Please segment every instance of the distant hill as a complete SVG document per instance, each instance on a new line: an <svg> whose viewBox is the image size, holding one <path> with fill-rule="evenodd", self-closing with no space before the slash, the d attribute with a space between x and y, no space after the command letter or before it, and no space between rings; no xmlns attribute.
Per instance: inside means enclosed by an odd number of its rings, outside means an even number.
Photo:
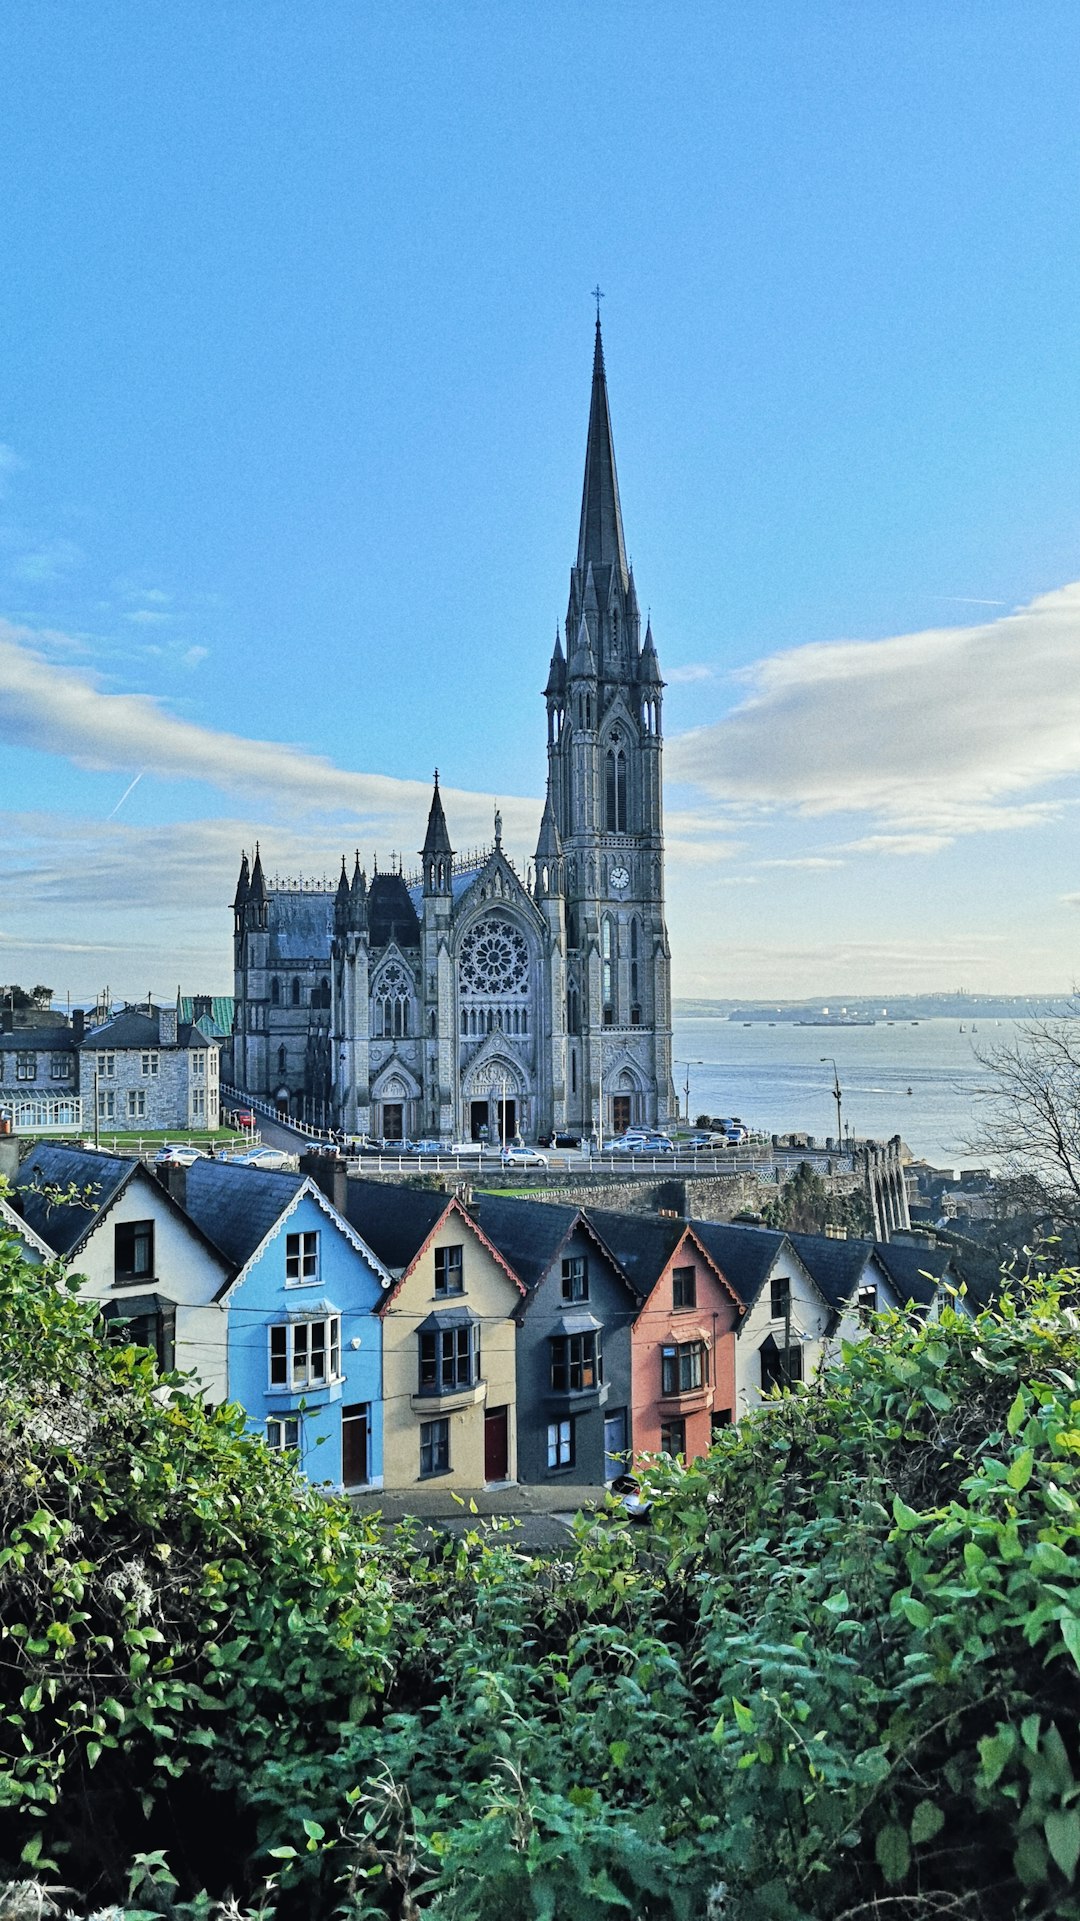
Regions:
<svg viewBox="0 0 1080 1921"><path fill-rule="evenodd" d="M826 1019L851 1022L942 1018L971 1019L1014 1019L1080 1017L1080 1005L1068 996L978 994L954 992L936 994L883 996L826 995L797 1001L758 1001L694 998L673 1000L675 1018L690 1019L709 1018L758 1022L793 1023Z"/></svg>

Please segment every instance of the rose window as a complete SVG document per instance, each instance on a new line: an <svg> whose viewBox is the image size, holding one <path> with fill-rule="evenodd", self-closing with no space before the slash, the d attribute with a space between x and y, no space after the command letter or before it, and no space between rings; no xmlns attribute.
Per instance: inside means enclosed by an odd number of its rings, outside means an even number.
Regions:
<svg viewBox="0 0 1080 1921"><path fill-rule="evenodd" d="M460 984L466 994L492 997L526 993L528 984L528 949L523 935L505 919L487 918L469 932L462 943L460 958Z"/></svg>

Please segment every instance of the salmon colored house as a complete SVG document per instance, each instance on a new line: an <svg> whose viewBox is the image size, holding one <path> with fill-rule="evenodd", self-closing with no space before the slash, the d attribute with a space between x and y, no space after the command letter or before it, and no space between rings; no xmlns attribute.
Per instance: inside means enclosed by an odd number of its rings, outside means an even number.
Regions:
<svg viewBox="0 0 1080 1921"><path fill-rule="evenodd" d="M587 1209L589 1222L643 1303L632 1327L632 1432L635 1453L662 1452L690 1459L708 1452L714 1432L735 1420L736 1330L743 1311L736 1293L691 1226L678 1219Z"/></svg>

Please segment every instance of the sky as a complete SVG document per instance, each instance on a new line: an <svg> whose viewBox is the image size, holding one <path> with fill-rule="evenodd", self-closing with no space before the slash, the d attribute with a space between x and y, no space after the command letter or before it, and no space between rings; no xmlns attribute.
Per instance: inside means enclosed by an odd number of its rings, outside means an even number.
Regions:
<svg viewBox="0 0 1080 1921"><path fill-rule="evenodd" d="M664 674L667 884L675 995L758 997L943 989L1067 993L1080 972L1080 389L1080 8L1069 4L624 0L387 3L97 0L92 8L7 0L0 27L0 979L52 985L62 999L231 989L230 904L241 852L259 839L268 873L336 876L343 852L415 865L436 764L458 850L489 841L496 801L519 863L535 841L545 773L543 687L576 545L598 283L626 536Z"/></svg>

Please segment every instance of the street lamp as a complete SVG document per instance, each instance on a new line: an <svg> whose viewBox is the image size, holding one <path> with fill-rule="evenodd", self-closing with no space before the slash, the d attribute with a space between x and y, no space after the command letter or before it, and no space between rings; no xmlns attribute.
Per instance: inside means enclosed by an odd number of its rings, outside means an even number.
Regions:
<svg viewBox="0 0 1080 1921"><path fill-rule="evenodd" d="M843 1132L841 1114L841 1104L842 1096L835 1057L819 1057L823 1064L828 1063L833 1066L834 1078L833 1096L836 1102L837 1112L837 1139L839 1147L843 1147Z"/></svg>
<svg viewBox="0 0 1080 1921"><path fill-rule="evenodd" d="M696 1059L675 1062L677 1067L681 1065L685 1068L686 1076L684 1085L685 1103L685 1120L688 1125L690 1121L690 1083L689 1070L690 1066L705 1064L703 1060Z"/></svg>

